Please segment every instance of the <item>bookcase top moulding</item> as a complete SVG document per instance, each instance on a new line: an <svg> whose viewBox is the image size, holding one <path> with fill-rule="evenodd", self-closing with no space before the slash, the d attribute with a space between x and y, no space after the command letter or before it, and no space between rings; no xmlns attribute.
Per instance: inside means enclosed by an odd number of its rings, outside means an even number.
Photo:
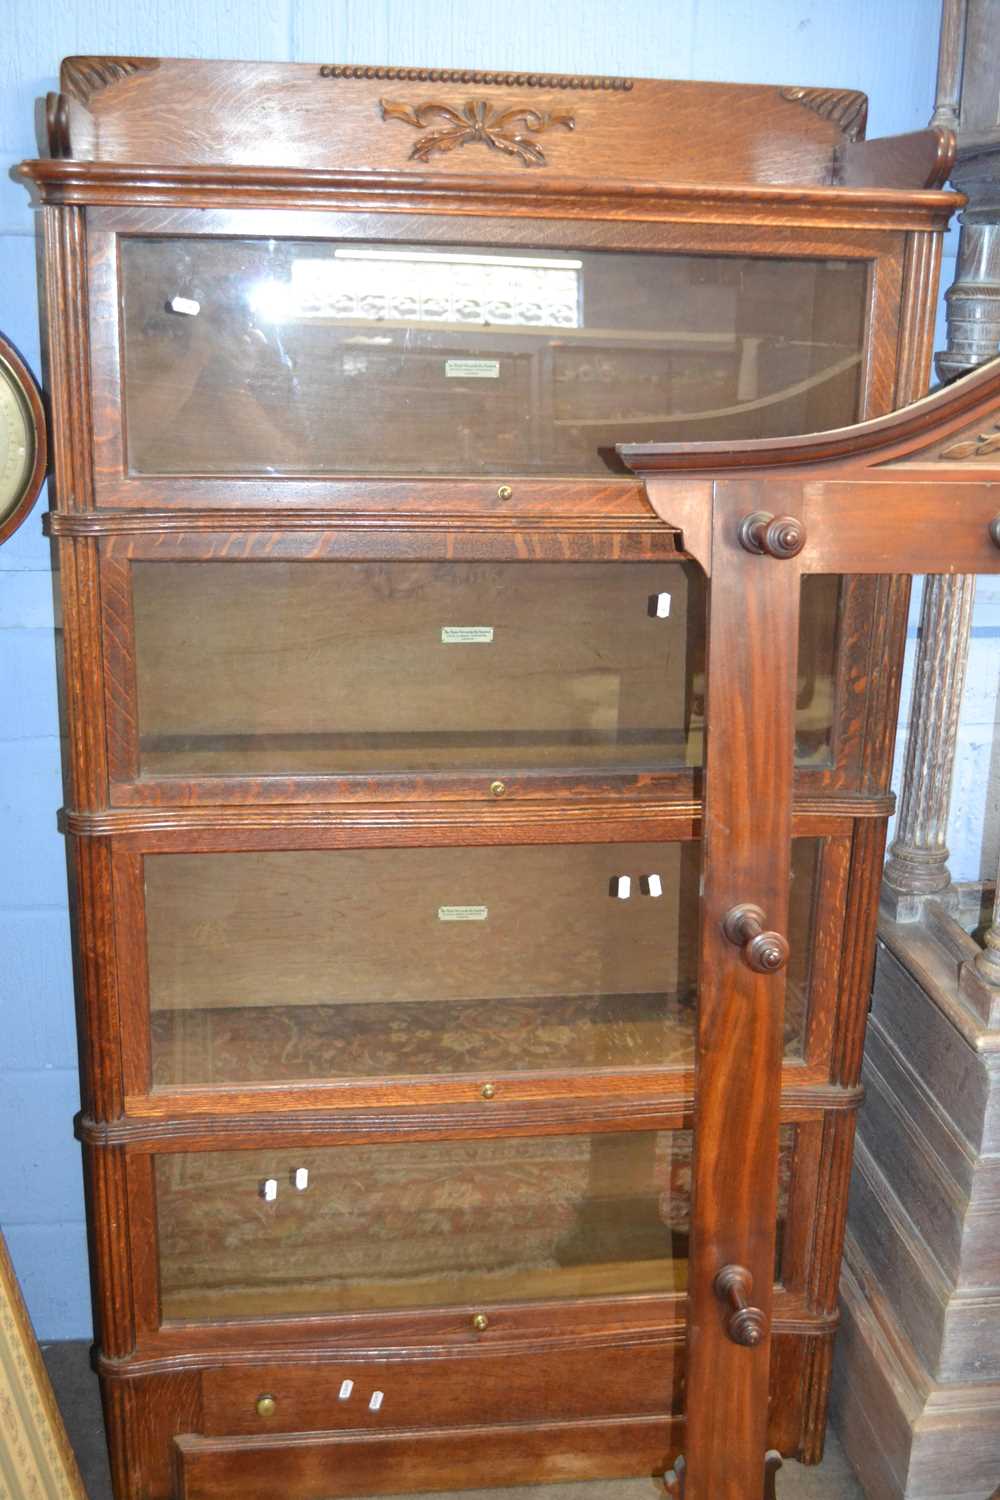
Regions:
<svg viewBox="0 0 1000 1500"><path fill-rule="evenodd" d="M71 57L62 63L59 92L47 96L45 159L22 169L48 201L110 201L127 167L134 187L145 177L149 201L156 201L156 183L178 190L188 176L206 187L206 168L232 187L273 189L326 174L349 174L409 186L430 178L456 191L461 179L519 194L550 196L559 182L594 196L645 188L713 189L745 196L748 189L848 195L906 195L915 211L953 210L955 195L925 194L945 184L955 152L954 132L939 128L865 142L866 95L849 89L756 85L409 67L239 62L122 57Z"/></svg>

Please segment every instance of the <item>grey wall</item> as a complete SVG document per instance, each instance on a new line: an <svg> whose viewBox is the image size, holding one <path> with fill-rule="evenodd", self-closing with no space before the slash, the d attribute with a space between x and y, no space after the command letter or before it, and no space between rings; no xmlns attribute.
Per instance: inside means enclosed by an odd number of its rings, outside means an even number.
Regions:
<svg viewBox="0 0 1000 1500"><path fill-rule="evenodd" d="M484 0L223 0L0 0L0 325L38 369L33 227L24 191L9 180L9 166L34 152L33 101L57 85L58 59L72 53L205 56L570 71L859 87L871 96L870 133L898 133L927 124L933 100L939 0L615 0L552 0L517 7ZM63 851L54 820L61 801L48 556L36 514L0 552L0 1037L0 1215L38 1332L45 1339L90 1335L90 1319L78 1151L70 1133L77 1095ZM969 801L985 782L994 707L986 682L996 676L995 640L977 637L975 711L982 721L966 726L967 760L959 774ZM978 831L966 818L959 861L963 873L979 868ZM989 628L1000 615L995 601L977 625Z"/></svg>

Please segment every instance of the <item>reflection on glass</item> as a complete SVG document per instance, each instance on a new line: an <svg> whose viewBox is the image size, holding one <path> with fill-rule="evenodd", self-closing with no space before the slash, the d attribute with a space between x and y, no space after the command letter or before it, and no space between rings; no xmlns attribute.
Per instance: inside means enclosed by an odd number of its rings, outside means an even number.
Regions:
<svg viewBox="0 0 1000 1500"><path fill-rule="evenodd" d="M290 1080L591 1070L691 1066L693 1058L698 929L699 845L692 843L147 855L145 869L154 1086L257 1084ZM820 840L794 840L785 1051L792 1058L803 1056ZM632 893L626 901L611 894L614 880L629 875Z"/></svg>
<svg viewBox="0 0 1000 1500"><path fill-rule="evenodd" d="M165 1321L198 1321L635 1294L684 1292L686 1284L690 1207L692 1136L679 1131L405 1143L298 1150L208 1152L158 1156L155 1165L162 1315ZM779 1227L786 1219L796 1129L787 1126L781 1134Z"/></svg>
<svg viewBox="0 0 1000 1500"><path fill-rule="evenodd" d="M455 771L511 774L520 771L655 771L701 763L704 724L704 587L696 567L674 563L582 563L244 562L136 562L132 570L141 775L152 776L379 774ZM797 756L801 765L829 763L838 629L839 579L810 576L803 585Z"/></svg>
<svg viewBox="0 0 1000 1500"><path fill-rule="evenodd" d="M857 417L868 268L863 262L616 252L338 244L332 242L128 237L121 248L128 467L139 474L577 474L623 472L614 444L679 437L765 436L816 430L848 423Z"/></svg>

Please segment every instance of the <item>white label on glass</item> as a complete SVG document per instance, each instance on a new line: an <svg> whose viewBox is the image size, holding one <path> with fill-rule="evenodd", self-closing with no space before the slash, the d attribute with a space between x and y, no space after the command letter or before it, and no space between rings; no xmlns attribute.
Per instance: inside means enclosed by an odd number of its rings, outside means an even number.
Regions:
<svg viewBox="0 0 1000 1500"><path fill-rule="evenodd" d="M445 375L449 378L499 378L500 372L500 362L496 360L474 359L456 359L445 360Z"/></svg>
<svg viewBox="0 0 1000 1500"><path fill-rule="evenodd" d="M441 642L445 644L458 644L491 643L494 638L494 628L487 626L441 627Z"/></svg>
<svg viewBox="0 0 1000 1500"><path fill-rule="evenodd" d="M488 914L488 907L479 905L445 905L438 908L438 918L442 921L486 921Z"/></svg>

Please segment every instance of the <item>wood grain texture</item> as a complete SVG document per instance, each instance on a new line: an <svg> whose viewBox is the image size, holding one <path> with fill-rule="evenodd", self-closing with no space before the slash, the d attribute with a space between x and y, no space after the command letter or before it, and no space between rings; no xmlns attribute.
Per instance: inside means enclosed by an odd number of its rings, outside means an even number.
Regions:
<svg viewBox="0 0 1000 1500"><path fill-rule="evenodd" d="M839 180L849 186L883 185L897 183L902 187L914 183L929 189L941 188L947 183L955 161L958 143L955 131L944 125L898 137L861 143L848 141L838 152L835 171Z"/></svg>
<svg viewBox="0 0 1000 1500"><path fill-rule="evenodd" d="M369 1089L331 1084L278 1095L272 1090L219 1091L190 1089L178 1094L138 1095L129 1100L130 1116L113 1125L81 1118L76 1125L81 1139L99 1146L120 1145L161 1152L211 1149L214 1142L227 1149L248 1148L265 1138L285 1145L353 1143L391 1139L408 1140L586 1131L685 1127L690 1122L694 1099L691 1076L660 1071L651 1076L602 1074L574 1079L571 1093L558 1075L544 1075L524 1083L508 1079L488 1109L482 1101L482 1077L462 1079L451 1087L416 1083ZM840 1088L792 1064L782 1076L782 1118L790 1122L815 1119L824 1112L856 1111L863 1096L858 1088Z"/></svg>
<svg viewBox="0 0 1000 1500"><path fill-rule="evenodd" d="M698 559L710 569L706 784L702 923L696 1080L693 1244L689 1314L691 1337L687 1442L687 1500L739 1500L752 1490L765 1448L767 1357L776 1173L778 1090L776 1068L780 1043L774 1028L784 987L781 974L754 973L722 933L726 913L739 901L752 901L764 911L766 924L781 935L787 930L792 771L791 747L800 579L795 561L753 557L734 540L738 519L761 508L759 490L731 485L716 488L711 556ZM742 1349L720 1324L716 1276L730 1263L748 1268L750 1294L763 1319L761 1345ZM753 1157L734 1158L728 1143L737 1139L754 1142ZM747 715L751 705L767 703L767 716ZM731 693L731 673L742 683L739 697ZM766 653L752 648L753 640L770 642Z"/></svg>
<svg viewBox="0 0 1000 1500"><path fill-rule="evenodd" d="M441 102L460 109L471 89L489 89L492 104L496 75L449 77L446 69L416 70L418 77L381 78L379 69L359 67L341 72L332 65L244 64L236 90L230 64L168 59L69 58L64 61L60 87L85 105L94 123L84 151L102 160L194 165L243 164L261 159L259 146L248 152L251 141L268 141L269 164L319 169L363 160L374 169L406 166L413 140L381 116L380 101L395 87L411 107ZM772 88L634 79L629 87L592 87L605 81L560 74L548 88L539 86L537 73L507 76L495 107L506 110L519 105L542 113L566 112L566 94L572 97L573 138L548 147L554 167L586 176L641 179L662 166L662 118L671 120L669 175L674 181L830 181L833 147L844 137L838 116L804 108ZM522 167L517 157L485 152L480 168L497 175ZM463 169L447 155L440 165L445 172ZM324 127L332 111L339 122L335 133Z"/></svg>
<svg viewBox="0 0 1000 1500"><path fill-rule="evenodd" d="M655 178L617 186L574 177L509 177L487 187L480 177L429 178L389 171L300 171L290 168L144 167L140 165L44 159L19 166L16 175L33 183L40 201L50 204L193 206L201 202L207 208L313 209L323 211L367 209L373 212L446 212L453 215L555 216L566 219L630 218L649 221L788 222L804 227L835 226L913 230L942 228L963 202L961 195L923 189L863 189L798 186L677 185Z"/></svg>
<svg viewBox="0 0 1000 1500"><path fill-rule="evenodd" d="M438 1489L442 1479L453 1487L557 1481L579 1478L609 1478L658 1473L663 1468L675 1424L661 1416L572 1423L518 1424L372 1436L289 1435L272 1438L210 1439L183 1437L177 1440L178 1478L177 1500L269 1500L275 1493L294 1494L305 1500L321 1500L390 1491Z"/></svg>

